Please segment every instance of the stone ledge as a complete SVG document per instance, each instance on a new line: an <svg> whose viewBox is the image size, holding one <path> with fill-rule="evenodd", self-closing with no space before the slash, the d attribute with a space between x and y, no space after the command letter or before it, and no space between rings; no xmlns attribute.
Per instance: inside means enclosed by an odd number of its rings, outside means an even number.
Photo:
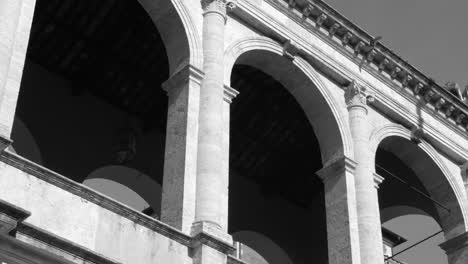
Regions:
<svg viewBox="0 0 468 264"><path fill-rule="evenodd" d="M212 224L205 222L194 223L192 227L192 236L191 247L196 248L203 244L211 247L217 250L226 254L232 254L235 250L233 243L232 237L219 229Z"/></svg>
<svg viewBox="0 0 468 264"><path fill-rule="evenodd" d="M447 254L450 254L455 252L460 249L467 247L468 247L468 232L465 232L465 233L451 239L439 245Z"/></svg>
<svg viewBox="0 0 468 264"><path fill-rule="evenodd" d="M41 229L30 224L24 223L20 223L17 228L17 233L28 237L48 245L66 252L71 255L76 256L86 261L90 261L97 264L119 264L119 262L112 260L72 242L63 238L57 236L47 231Z"/></svg>
<svg viewBox="0 0 468 264"><path fill-rule="evenodd" d="M19 223L20 223L32 214L25 210L7 202L0 199L0 234L7 234L11 231L15 229Z"/></svg>
<svg viewBox="0 0 468 264"><path fill-rule="evenodd" d="M10 146L12 145L13 141L10 139L2 135L0 135L0 151L4 151L6 149Z"/></svg>
<svg viewBox="0 0 468 264"><path fill-rule="evenodd" d="M6 259L1 259L9 263L37 263L60 264L74 264L74 263L56 255L52 254L48 252L37 248L28 244L8 236L0 235L0 255L9 257Z"/></svg>
<svg viewBox="0 0 468 264"><path fill-rule="evenodd" d="M227 264L247 264L249 263L245 262L244 261L233 256L229 255L227 258Z"/></svg>
<svg viewBox="0 0 468 264"><path fill-rule="evenodd" d="M118 202L83 185L73 181L46 168L34 163L7 150L0 154L0 161L51 184L91 202L130 220L136 223L171 239L186 246L190 246L191 242L191 237L168 225L146 215Z"/></svg>

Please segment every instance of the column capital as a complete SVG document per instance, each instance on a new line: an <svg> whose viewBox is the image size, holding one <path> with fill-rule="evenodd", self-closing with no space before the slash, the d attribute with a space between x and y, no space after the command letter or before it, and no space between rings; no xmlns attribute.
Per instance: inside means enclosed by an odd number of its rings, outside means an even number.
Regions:
<svg viewBox="0 0 468 264"><path fill-rule="evenodd" d="M231 87L226 85L224 85L224 101L230 104L232 101L239 93L238 91Z"/></svg>
<svg viewBox="0 0 468 264"><path fill-rule="evenodd" d="M361 85L357 83L353 79L345 88L345 101L349 109L353 107L363 107L367 109L368 104L373 102L374 100L374 96L366 90L366 88Z"/></svg>
<svg viewBox="0 0 468 264"><path fill-rule="evenodd" d="M237 1L235 0L201 0L201 3L203 11L203 15L205 15L209 13L216 13L222 15L226 20L227 18L227 12L237 7Z"/></svg>
<svg viewBox="0 0 468 264"><path fill-rule="evenodd" d="M169 96L172 92L172 91L176 90L191 81L195 82L196 84L201 85L204 75L203 71L194 66L190 64L187 64L173 75L161 85L163 90L167 92Z"/></svg>
<svg viewBox="0 0 468 264"><path fill-rule="evenodd" d="M439 245L447 254L450 254L455 252L461 249L468 247L468 232L466 232L458 236L448 240Z"/></svg>
<svg viewBox="0 0 468 264"><path fill-rule="evenodd" d="M332 178L342 174L346 172L350 173L354 173L357 163L353 160L352 159L345 156L326 164L327 165L315 173L321 178L324 183Z"/></svg>

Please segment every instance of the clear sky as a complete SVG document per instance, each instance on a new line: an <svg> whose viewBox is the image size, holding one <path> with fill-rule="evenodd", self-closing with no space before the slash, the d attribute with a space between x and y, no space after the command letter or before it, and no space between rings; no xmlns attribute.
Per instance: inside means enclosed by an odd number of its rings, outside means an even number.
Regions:
<svg viewBox="0 0 468 264"><path fill-rule="evenodd" d="M439 84L444 84L448 81L456 81L463 89L468 83L468 0L323 0L349 19L374 36L384 36L381 42L424 73L435 79Z"/></svg>

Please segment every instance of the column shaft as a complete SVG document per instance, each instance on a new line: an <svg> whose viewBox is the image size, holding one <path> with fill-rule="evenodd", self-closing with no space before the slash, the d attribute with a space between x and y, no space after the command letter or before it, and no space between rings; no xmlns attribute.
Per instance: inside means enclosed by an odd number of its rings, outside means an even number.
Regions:
<svg viewBox="0 0 468 264"><path fill-rule="evenodd" d="M213 0L209 1L201 1L204 8L203 36L204 70L205 76L201 84L200 99L199 126L197 172L196 209L195 222L207 222L217 226L219 229L223 229L224 224L222 215L223 209L223 193L227 191L224 187L224 182L221 177L222 165L222 158L223 98L223 71L224 49L224 31L226 15L226 4L225 0Z"/></svg>
<svg viewBox="0 0 468 264"><path fill-rule="evenodd" d="M356 166L355 162L347 158L343 158L322 169L317 173L322 179L324 183L325 193L325 200L327 224L327 231L328 253L329 264L361 264L360 257L359 236L356 206L356 197L353 174Z"/></svg>
<svg viewBox="0 0 468 264"><path fill-rule="evenodd" d="M361 260L362 264L384 264L380 216L377 188L375 186L373 171L374 164L371 164L371 154L369 144L369 130L367 98L363 93L362 88L353 82L352 82L345 92L345 96L348 107L350 128L353 139L354 147L354 157L357 164L355 172L355 178L356 196L358 219L359 234L361 253Z"/></svg>

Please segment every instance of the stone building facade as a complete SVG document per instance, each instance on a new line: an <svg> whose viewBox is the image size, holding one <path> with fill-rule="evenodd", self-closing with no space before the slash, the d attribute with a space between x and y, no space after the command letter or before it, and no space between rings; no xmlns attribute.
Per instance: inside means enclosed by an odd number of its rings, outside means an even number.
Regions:
<svg viewBox="0 0 468 264"><path fill-rule="evenodd" d="M445 251L450 264L468 263L468 203L466 190L468 149L468 107L465 96L439 85L322 1L292 0L128 0L85 1L0 0L0 261L10 264L37 263L153 263L235 264L277 263L384 264L382 223L398 216L414 213L428 215L440 225L446 241L439 246Z"/></svg>

